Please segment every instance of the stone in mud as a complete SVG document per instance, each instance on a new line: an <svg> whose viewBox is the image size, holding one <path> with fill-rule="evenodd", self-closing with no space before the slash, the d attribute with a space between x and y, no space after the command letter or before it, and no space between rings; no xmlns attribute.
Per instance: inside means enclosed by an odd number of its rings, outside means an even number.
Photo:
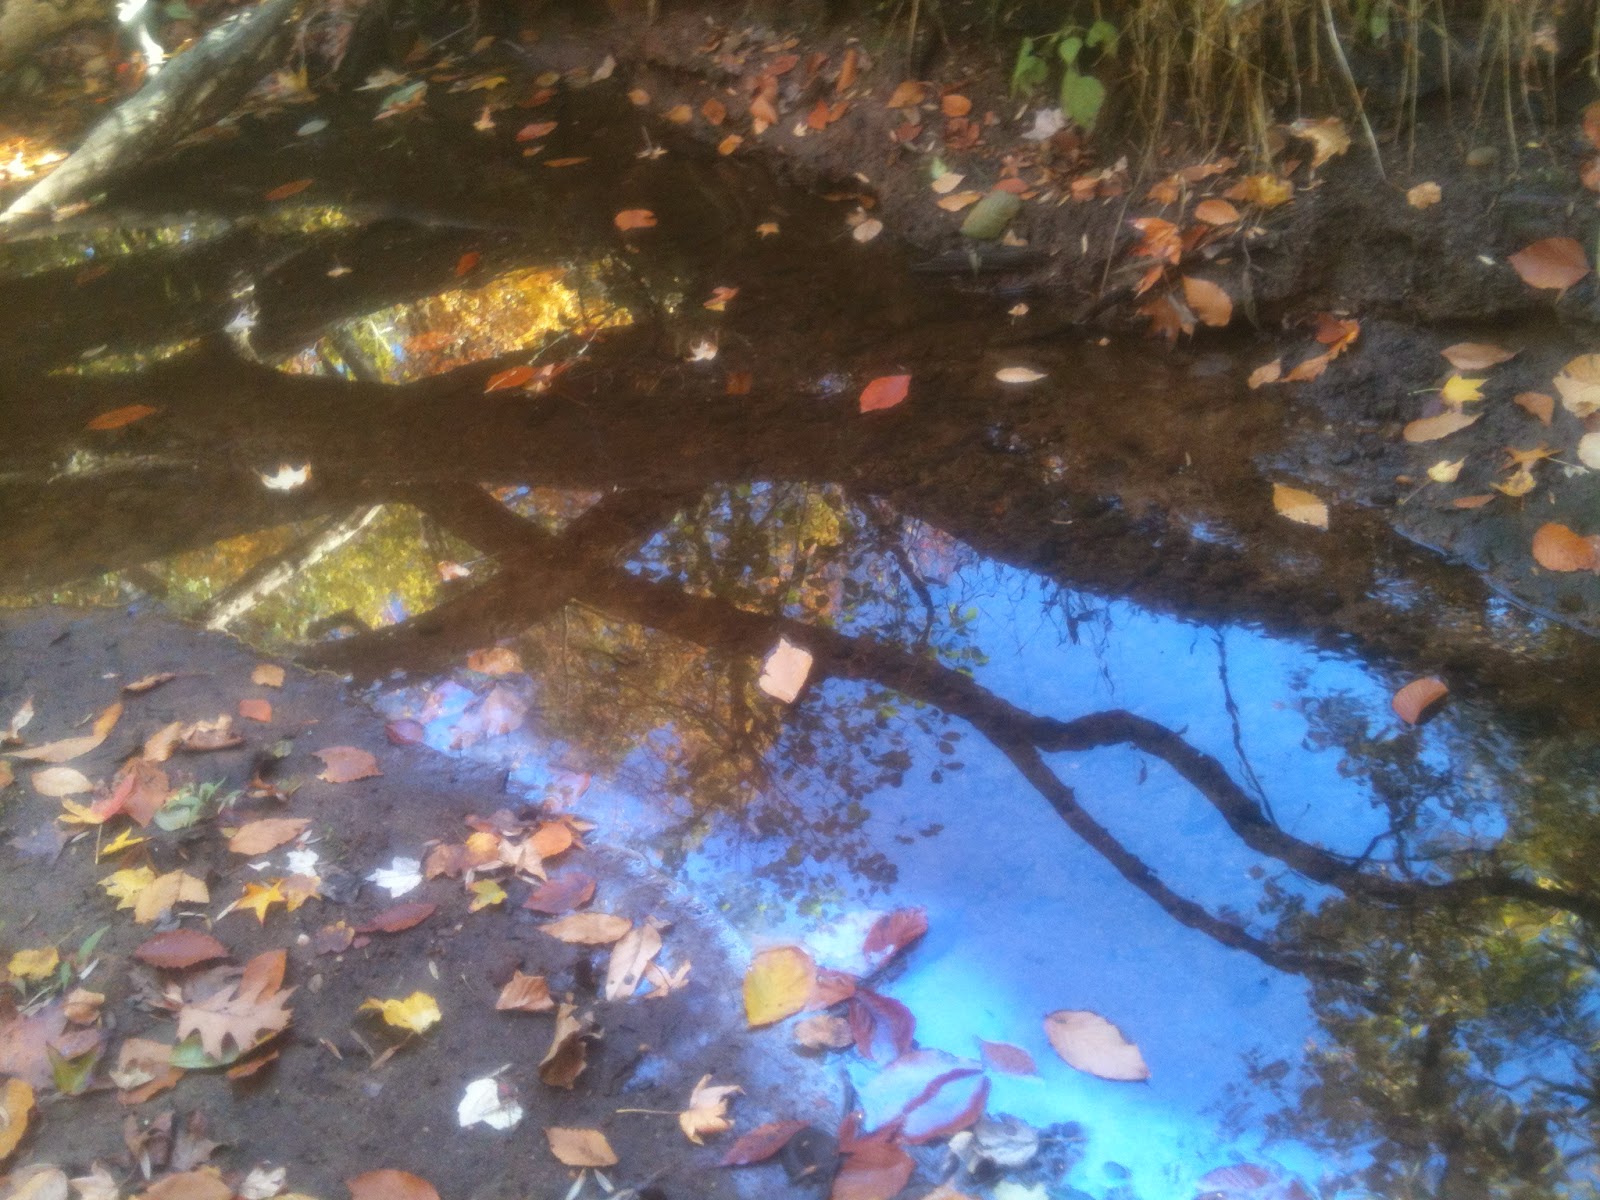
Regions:
<svg viewBox="0 0 1600 1200"><path fill-rule="evenodd" d="M1022 207L1022 199L1009 191L992 190L970 210L960 229L962 236L978 240L992 240L1000 237Z"/></svg>

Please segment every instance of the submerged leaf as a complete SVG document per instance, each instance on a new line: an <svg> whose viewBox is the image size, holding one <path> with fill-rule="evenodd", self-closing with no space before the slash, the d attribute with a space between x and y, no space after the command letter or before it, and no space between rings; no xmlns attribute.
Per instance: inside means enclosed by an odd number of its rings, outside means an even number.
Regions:
<svg viewBox="0 0 1600 1200"><path fill-rule="evenodd" d="M1046 1016L1044 1023L1045 1032L1052 1046L1064 1061L1076 1069L1103 1079L1129 1082L1147 1080L1150 1073L1136 1044L1128 1041L1116 1026L1098 1014L1083 1010L1060 1010Z"/></svg>

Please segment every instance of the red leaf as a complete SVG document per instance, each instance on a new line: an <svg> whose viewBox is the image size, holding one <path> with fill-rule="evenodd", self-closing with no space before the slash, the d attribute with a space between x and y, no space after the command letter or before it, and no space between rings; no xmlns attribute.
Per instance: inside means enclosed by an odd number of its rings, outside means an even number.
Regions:
<svg viewBox="0 0 1600 1200"><path fill-rule="evenodd" d="M854 1148L846 1157L835 1179L830 1200L890 1200L906 1187L916 1164L899 1146L882 1142L856 1142Z"/></svg>
<svg viewBox="0 0 1600 1200"><path fill-rule="evenodd" d="M86 426L88 430L104 431L119 428L154 414L158 409L149 405L134 404L107 411L90 420Z"/></svg>
<svg viewBox="0 0 1600 1200"><path fill-rule="evenodd" d="M918 907L897 909L879 918L868 931L862 949L875 969L896 955L907 946L924 935L928 928L926 909Z"/></svg>
<svg viewBox="0 0 1600 1200"><path fill-rule="evenodd" d="M470 251L463 254L458 261L455 270L456 277L463 277L473 270L479 263L481 256L479 251Z"/></svg>
<svg viewBox="0 0 1600 1200"><path fill-rule="evenodd" d="M272 707L269 701L259 698L247 698L239 701L238 710L242 717L264 723L270 723L272 719Z"/></svg>
<svg viewBox="0 0 1600 1200"><path fill-rule="evenodd" d="M1581 244L1569 237L1553 237L1541 240L1510 256L1508 260L1523 280L1534 288L1564 291L1589 274L1590 266L1586 254Z"/></svg>
<svg viewBox="0 0 1600 1200"><path fill-rule="evenodd" d="M655 215L648 209L627 209L617 213L613 221L617 229L624 232L654 227L657 223Z"/></svg>
<svg viewBox="0 0 1600 1200"><path fill-rule="evenodd" d="M560 915L571 911L588 902L594 894L596 883L595 877L579 871L568 871L545 882L535 889L524 902L523 907L530 910L551 915Z"/></svg>
<svg viewBox="0 0 1600 1200"><path fill-rule="evenodd" d="M927 1089L908 1109L900 1127L900 1137L907 1144L918 1145L950 1135L973 1124L983 1114L990 1088L989 1080L979 1071L972 1069L960 1069L942 1075L930 1083Z"/></svg>
<svg viewBox="0 0 1600 1200"><path fill-rule="evenodd" d="M200 963L229 957L230 952L226 946L213 936L197 930L181 929L156 935L144 942L134 950L134 956L141 961L163 969L179 969Z"/></svg>
<svg viewBox="0 0 1600 1200"><path fill-rule="evenodd" d="M858 988L850 1000L849 1019L858 1052L870 1061L886 1064L911 1050L914 1041L915 1018L906 1006L897 1001L864 988Z"/></svg>
<svg viewBox="0 0 1600 1200"><path fill-rule="evenodd" d="M484 389L484 393L520 387L532 380L535 374L534 368L526 364L504 370L491 376Z"/></svg>
<svg viewBox="0 0 1600 1200"><path fill-rule="evenodd" d="M264 195L263 199L270 202L285 199L296 195L310 187L314 180L307 178L286 183L270 190Z"/></svg>
<svg viewBox="0 0 1600 1200"><path fill-rule="evenodd" d="M861 394L859 404L862 413L892 408L906 399L911 379L909 374L880 377L871 380Z"/></svg>
<svg viewBox="0 0 1600 1200"><path fill-rule="evenodd" d="M525 143L537 140L546 136L556 129L558 124L555 120L531 123L522 128L518 133L515 140L520 143Z"/></svg>
<svg viewBox="0 0 1600 1200"><path fill-rule="evenodd" d="M1416 725L1431 706L1448 694L1448 686L1441 680L1435 677L1427 677L1415 680L1399 689L1392 698L1392 708L1407 724Z"/></svg>
<svg viewBox="0 0 1600 1200"><path fill-rule="evenodd" d="M1037 1067L1031 1055L1023 1049L1012 1044L993 1042L980 1039L978 1041L983 1060L988 1067L1001 1073L1028 1076L1037 1074Z"/></svg>
<svg viewBox="0 0 1600 1200"><path fill-rule="evenodd" d="M798 1132L808 1127L805 1121L789 1120L764 1124L740 1136L727 1151L721 1161L721 1166L742 1166L762 1162L778 1153Z"/></svg>
<svg viewBox="0 0 1600 1200"><path fill-rule="evenodd" d="M359 933L371 933L378 932L395 933L413 928L432 915L437 909L437 904L424 902L409 902L392 906L380 912L367 924L356 928Z"/></svg>
<svg viewBox="0 0 1600 1200"><path fill-rule="evenodd" d="M382 772L372 754L360 748L348 746L332 746L312 752L326 765L317 778L330 783L345 783L376 776L382 776Z"/></svg>

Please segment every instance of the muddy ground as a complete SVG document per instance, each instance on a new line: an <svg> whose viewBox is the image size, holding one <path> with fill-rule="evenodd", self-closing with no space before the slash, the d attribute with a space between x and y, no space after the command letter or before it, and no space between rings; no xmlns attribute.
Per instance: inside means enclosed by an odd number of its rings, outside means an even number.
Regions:
<svg viewBox="0 0 1600 1200"><path fill-rule="evenodd" d="M412 1171L449 1197L489 1199L566 1195L577 1174L551 1157L547 1126L602 1129L620 1161L606 1172L612 1185L655 1197L770 1195L788 1185L776 1164L733 1172L717 1166L725 1145L691 1146L673 1118L703 1075L745 1089L733 1102L739 1129L798 1116L833 1127L842 1099L835 1070L793 1051L783 1031L746 1031L740 989L747 949L713 913L597 830L549 865L552 877L583 870L598 879L591 910L671 922L660 961L671 970L690 965L685 986L663 997L601 1000L609 949L570 945L539 932L546 918L520 907L531 885L508 882L506 902L472 914L461 880L430 879L402 899L438 905L420 925L336 953L318 949L318 932L341 920L357 928L397 901L364 877L398 857L423 858L431 842L463 840L469 814L582 812L582 800L510 795L492 772L388 739L382 720L347 696L340 679L288 666L281 689L251 684L258 657L241 643L151 616L51 610L8 614L0 625L0 707L8 717L30 696L37 714L25 731L33 743L71 735L74 722L113 703L123 684L164 671L178 676L145 694L123 696L127 709L103 745L71 764L98 782L164 724L233 714L244 740L237 748L176 756L165 764L173 785L221 781L223 794L246 787L266 765L286 801L241 799L225 813L172 834L150 825L147 842L97 863L95 828L54 836L62 803L27 786L36 764L15 763L19 780L0 795L0 961L25 948L57 947L66 956L104 927L85 986L106 997L97 1026L102 1062L84 1095L48 1095L11 1166L52 1162L79 1176L100 1162L132 1193L144 1187L131 1147L150 1126L200 1115L216 1152L180 1161L215 1164L234 1182L258 1165L287 1166L289 1191L342 1196L342 1180L378 1167ZM266 950L286 949L293 1024L267 1047L278 1055L247 1079L229 1080L221 1069L189 1071L171 1088L134 1104L107 1079L127 1038L174 1042L173 1017L152 999L208 970L160 971L134 959L136 948L168 928L209 929L241 964ZM309 818L304 844L320 854L321 896L297 909L215 916L252 881L283 875L286 847L256 858L230 853L221 829L264 815ZM555 1014L495 1011L496 995L516 970L546 977L552 996L567 996L596 1019L585 1068L569 1090L542 1084L536 1070L551 1043ZM160 873L181 869L207 882L211 903L178 906L178 916L140 925L96 885L113 871L146 865ZM30 1079L44 1092L52 1074L36 1025L9 1023L26 985L19 981L0 999L0 1074ZM527 1111L515 1129L459 1128L456 1111L468 1082L500 1071ZM401 998L421 989L436 997L443 1019L422 1035L407 1035L358 1010L367 998ZM383 775L342 784L322 783L314 750L335 744L364 748L377 758ZM271 701L270 723L239 719L236 706L247 696ZM659 1109L670 1115L617 1115L619 1108ZM169 1165L156 1138L152 1167ZM603 1194L592 1177L582 1195Z"/></svg>

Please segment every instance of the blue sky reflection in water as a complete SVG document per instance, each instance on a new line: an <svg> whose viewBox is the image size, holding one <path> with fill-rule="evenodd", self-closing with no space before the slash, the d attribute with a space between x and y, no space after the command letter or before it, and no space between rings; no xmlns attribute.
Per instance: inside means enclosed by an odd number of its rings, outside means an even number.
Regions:
<svg viewBox="0 0 1600 1200"><path fill-rule="evenodd" d="M644 848L717 903L757 945L804 941L826 966L830 943L849 944L851 928L830 938L830 921L868 907L925 906L931 931L881 989L913 1010L919 1044L976 1059L978 1038L1022 1045L1040 1067L1035 1079L993 1073L989 1112L1012 1112L1040 1126L1076 1121L1088 1137L1072 1182L1094 1196L1115 1194L1124 1169L1132 1196L1189 1196L1199 1175L1231 1161L1274 1162L1313 1181L1363 1164L1361 1145L1319 1149L1265 1134L1303 1082L1303 1047L1322 1036L1302 981L1180 924L1076 836L996 748L958 721L919 729L906 708L884 717L904 734L905 769L845 807L861 818L852 850L829 854L826 840L806 839L806 854L754 809L700 820L654 786L675 740L666 727L642 744L611 779L596 778L579 807L613 838ZM1064 718L1121 708L1170 726L1260 792L1284 830L1344 855L1383 858L1388 815L1365 782L1350 775L1331 729L1359 719L1375 738L1402 728L1389 707L1390 685L1355 662L1237 626L1215 630L1080 594L1062 594L1018 570L981 562L961 569L930 593L939 610L967 617L960 636L979 684L1030 712ZM1175 891L1269 939L1278 914L1260 911L1268 877L1277 896L1314 905L1330 894L1243 845L1209 802L1162 761L1125 747L1047 756L1084 806ZM1040 1021L1047 1011L1088 1008L1113 1020L1141 1049L1153 1075L1148 1085L1107 1083L1068 1069L1049 1049ZM513 783L537 791L583 760L583 748L541 739L537 697L526 733L477 743L465 752L514 761ZM475 692L452 683L431 691L430 743L449 750ZM770 792L815 813L835 802L826 785L803 772L784 779L781 744ZM882 701L875 686L826 679L798 703L856 710ZM1451 819L1457 839L1485 843L1504 832L1489 810L1464 812L1458 821L1424 807L1413 818L1419 828ZM1419 732L1422 762L1445 768L1449 714ZM409 689L386 700L391 713L416 713L421 692ZM1251 1069L1267 1071L1279 1089L1259 1087ZM873 1068L856 1064L858 1085Z"/></svg>

